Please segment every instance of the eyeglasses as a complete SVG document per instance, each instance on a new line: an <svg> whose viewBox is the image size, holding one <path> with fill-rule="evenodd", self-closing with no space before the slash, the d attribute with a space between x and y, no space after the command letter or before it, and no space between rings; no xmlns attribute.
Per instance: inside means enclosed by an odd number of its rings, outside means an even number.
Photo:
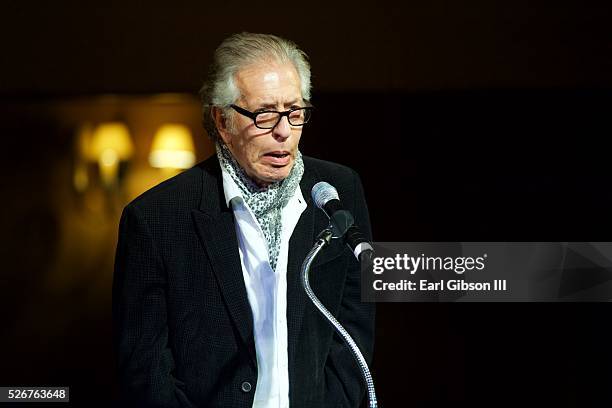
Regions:
<svg viewBox="0 0 612 408"><path fill-rule="evenodd" d="M232 104L230 107L240 114L252 119L256 127L260 129L272 129L278 125L282 117L286 116L290 125L295 126L302 126L308 122L311 116L312 110L314 107L310 106L295 108L282 112L269 110L270 111L265 111L251 112L236 105Z"/></svg>

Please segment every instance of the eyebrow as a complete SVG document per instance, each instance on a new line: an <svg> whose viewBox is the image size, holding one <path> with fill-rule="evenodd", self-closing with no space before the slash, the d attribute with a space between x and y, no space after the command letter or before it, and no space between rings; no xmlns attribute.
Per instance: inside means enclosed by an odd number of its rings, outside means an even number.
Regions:
<svg viewBox="0 0 612 408"><path fill-rule="evenodd" d="M269 109L275 109L277 105L272 103L262 103L258 105L257 104L258 109L262 108ZM284 103L284 106L297 104L300 100L301 99L297 98L291 101L287 102Z"/></svg>

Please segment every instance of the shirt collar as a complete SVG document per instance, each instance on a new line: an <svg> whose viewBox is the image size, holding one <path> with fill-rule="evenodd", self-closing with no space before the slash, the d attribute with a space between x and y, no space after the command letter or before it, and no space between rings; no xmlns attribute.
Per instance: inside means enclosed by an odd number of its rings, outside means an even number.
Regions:
<svg viewBox="0 0 612 408"><path fill-rule="evenodd" d="M231 176L223 166L221 166L222 174L223 186L225 201L228 208L232 208L230 204L233 199L237 197L243 200L243 197L239 187L238 186Z"/></svg>

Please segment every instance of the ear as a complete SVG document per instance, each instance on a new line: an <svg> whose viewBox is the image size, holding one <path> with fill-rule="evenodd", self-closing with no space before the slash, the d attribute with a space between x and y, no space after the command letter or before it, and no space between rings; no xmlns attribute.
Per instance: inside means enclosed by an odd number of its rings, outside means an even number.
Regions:
<svg viewBox="0 0 612 408"><path fill-rule="evenodd" d="M219 134L223 141L227 146L231 145L232 135L227 125L227 120L224 116L222 110L218 107L212 107L211 112L214 121Z"/></svg>

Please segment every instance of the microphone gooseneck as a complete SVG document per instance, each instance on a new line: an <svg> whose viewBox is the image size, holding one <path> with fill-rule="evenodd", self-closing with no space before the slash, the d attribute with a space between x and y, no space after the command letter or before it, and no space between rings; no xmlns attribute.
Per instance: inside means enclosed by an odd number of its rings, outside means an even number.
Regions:
<svg viewBox="0 0 612 408"><path fill-rule="evenodd" d="M313 247L304 260L301 269L302 285L309 299L322 315L332 326L337 333L342 337L352 354L355 360L358 365L366 385L369 404L369 408L379 408L373 379L367 363L357 344L348 332L318 298L312 289L309 282L309 275L310 269L315 259L320 252L330 241L333 234L330 227L326 227L319 235Z"/></svg>

